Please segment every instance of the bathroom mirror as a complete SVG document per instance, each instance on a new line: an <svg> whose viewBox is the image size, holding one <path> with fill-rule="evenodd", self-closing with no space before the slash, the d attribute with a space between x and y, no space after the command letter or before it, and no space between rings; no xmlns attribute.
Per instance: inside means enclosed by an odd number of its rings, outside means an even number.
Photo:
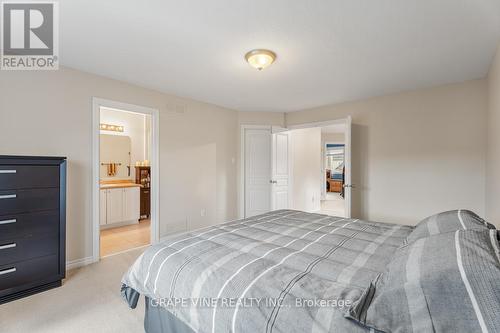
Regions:
<svg viewBox="0 0 500 333"><path fill-rule="evenodd" d="M131 151L131 138L128 136L100 134L100 176L101 180L115 180L130 179L130 169L131 159L130 155Z"/></svg>

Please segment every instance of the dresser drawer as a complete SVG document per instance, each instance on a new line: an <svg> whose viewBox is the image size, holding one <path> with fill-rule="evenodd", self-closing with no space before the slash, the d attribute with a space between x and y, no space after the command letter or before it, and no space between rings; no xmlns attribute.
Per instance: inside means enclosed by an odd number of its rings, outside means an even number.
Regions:
<svg viewBox="0 0 500 333"><path fill-rule="evenodd" d="M49 255L57 254L59 249L59 236L57 232L56 234L49 234L35 235L23 238L0 241L0 266L21 261Z"/></svg>
<svg viewBox="0 0 500 333"><path fill-rule="evenodd" d="M14 190L0 191L0 216L25 213L47 210L54 210L59 208L59 188L49 188L47 189L19 190Z"/></svg>
<svg viewBox="0 0 500 333"><path fill-rule="evenodd" d="M30 237L34 235L49 234L59 234L60 223L59 218L60 212L56 209L51 211L44 211L33 213L0 216L0 243L5 240L9 240L19 238Z"/></svg>
<svg viewBox="0 0 500 333"><path fill-rule="evenodd" d="M51 255L21 262L13 264L4 265L0 266L0 297L11 292L7 289L17 287L46 279L52 278L56 279L59 274L59 269L58 267L59 263L57 255Z"/></svg>
<svg viewBox="0 0 500 333"><path fill-rule="evenodd" d="M60 182L59 167L57 166L35 166L13 165L0 165L0 190L21 189L47 188L54 187L58 187Z"/></svg>

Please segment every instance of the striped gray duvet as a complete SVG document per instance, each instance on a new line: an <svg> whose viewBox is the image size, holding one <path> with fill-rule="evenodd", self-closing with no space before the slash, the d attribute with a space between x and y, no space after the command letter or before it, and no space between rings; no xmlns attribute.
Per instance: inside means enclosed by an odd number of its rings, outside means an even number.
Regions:
<svg viewBox="0 0 500 333"><path fill-rule="evenodd" d="M347 219L287 210L281 210L242 220L231 222L173 237L148 249L135 263L123 278L123 294L131 304L137 301L134 296L139 293L151 299L151 306L161 306L196 332L366 332L364 328L343 316L353 302L359 299L367 285L384 270L397 248L403 244L412 227Z"/></svg>
<svg viewBox="0 0 500 333"><path fill-rule="evenodd" d="M463 228L455 231L421 238L399 249L389 263L385 272L375 279L361 297L350 310L350 316L364 325L385 332L500 332L500 257L497 230L485 228L481 230L470 230Z"/></svg>
<svg viewBox="0 0 500 333"><path fill-rule="evenodd" d="M454 210L450 211L442 212L431 216L419 222L415 229L410 234L407 239L410 243L422 238L425 238L434 235L451 232L454 232L458 230L478 230L495 229L494 226L483 219L473 212L468 210Z"/></svg>

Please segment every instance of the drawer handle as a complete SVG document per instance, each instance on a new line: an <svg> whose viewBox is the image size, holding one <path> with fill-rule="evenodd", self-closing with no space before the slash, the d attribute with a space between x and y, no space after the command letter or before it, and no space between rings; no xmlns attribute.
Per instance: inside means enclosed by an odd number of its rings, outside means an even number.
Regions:
<svg viewBox="0 0 500 333"><path fill-rule="evenodd" d="M17 170L0 170L0 174L16 174L17 172Z"/></svg>
<svg viewBox="0 0 500 333"><path fill-rule="evenodd" d="M10 220L6 220L0 221L0 225L7 224L15 223L18 221L15 219L8 219Z"/></svg>
<svg viewBox="0 0 500 333"><path fill-rule="evenodd" d="M16 268L11 268L9 269L8 269L0 271L0 275L2 275L16 272Z"/></svg>
<svg viewBox="0 0 500 333"><path fill-rule="evenodd" d="M12 194L10 195L0 195L0 199L9 199L16 198L17 196L16 194Z"/></svg>
<svg viewBox="0 0 500 333"><path fill-rule="evenodd" d="M18 245L15 243L9 243L11 244L0 245L0 250L8 249L10 248L14 248Z"/></svg>

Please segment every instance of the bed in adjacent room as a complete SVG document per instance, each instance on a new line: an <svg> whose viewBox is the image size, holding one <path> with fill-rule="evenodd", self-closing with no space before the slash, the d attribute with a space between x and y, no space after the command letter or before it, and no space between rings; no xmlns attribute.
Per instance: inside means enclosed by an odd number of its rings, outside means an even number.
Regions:
<svg viewBox="0 0 500 333"><path fill-rule="evenodd" d="M122 295L134 309L141 294L146 298L145 328L147 333L166 332L364 332L371 330L390 332L418 332L420 328L430 328L438 331L454 328L453 320L457 316L463 332L476 330L493 331L500 328L500 324L494 314L500 310L500 268L497 233L491 225L468 211L446 212L424 220L416 227L349 219L289 210L280 210L175 236L151 247L140 256L123 278ZM456 294L462 297L461 311L453 304L449 309L438 304L452 295L438 295L444 276L450 279L448 287L459 289ZM474 275L474 259L486 274L484 278ZM467 253L468 260L456 261Z"/></svg>

